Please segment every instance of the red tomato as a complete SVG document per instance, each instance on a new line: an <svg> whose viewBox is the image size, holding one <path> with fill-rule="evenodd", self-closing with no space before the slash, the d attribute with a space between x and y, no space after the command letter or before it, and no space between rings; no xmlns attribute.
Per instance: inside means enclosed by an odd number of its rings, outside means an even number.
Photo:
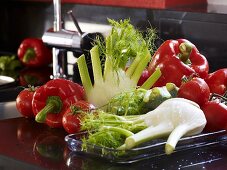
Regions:
<svg viewBox="0 0 227 170"><path fill-rule="evenodd" d="M217 70L214 72L209 74L207 78L205 80L207 83L210 89L211 93L216 93L222 95L226 92L227 88L227 68L224 68Z"/></svg>
<svg viewBox="0 0 227 170"><path fill-rule="evenodd" d="M27 88L23 90L18 94L18 95L16 99L16 106L17 110L21 113L22 116L27 117L34 117L34 115L32 109L32 101L35 90L35 88Z"/></svg>
<svg viewBox="0 0 227 170"><path fill-rule="evenodd" d="M225 129L227 130L227 106L223 103L222 103L217 100L212 100L214 101L209 101L201 107L205 115L207 120L207 124L205 128L206 131L215 131Z"/></svg>
<svg viewBox="0 0 227 170"><path fill-rule="evenodd" d="M71 134L72 133L76 133L80 131L80 121L82 117L82 115L80 111L88 111L95 108L92 104L90 104L87 102L83 100L79 100L70 106L71 107L67 109L63 116L62 121L63 126L67 133Z"/></svg>
<svg viewBox="0 0 227 170"><path fill-rule="evenodd" d="M178 97L186 98L187 99L191 100L195 102L201 106L209 100L210 95L210 91L209 87L205 81L203 79L199 78L195 77L197 78L192 78L191 80L187 82L182 84L179 89L178 93Z"/></svg>

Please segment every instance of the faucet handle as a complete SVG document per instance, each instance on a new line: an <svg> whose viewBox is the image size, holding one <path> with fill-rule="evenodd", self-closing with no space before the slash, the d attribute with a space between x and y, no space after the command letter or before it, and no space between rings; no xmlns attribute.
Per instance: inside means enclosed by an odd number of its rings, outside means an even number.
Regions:
<svg viewBox="0 0 227 170"><path fill-rule="evenodd" d="M70 11L67 12L73 22L77 29L79 35L82 36L83 34L83 33L79 25L77 20L73 14L71 9Z"/></svg>

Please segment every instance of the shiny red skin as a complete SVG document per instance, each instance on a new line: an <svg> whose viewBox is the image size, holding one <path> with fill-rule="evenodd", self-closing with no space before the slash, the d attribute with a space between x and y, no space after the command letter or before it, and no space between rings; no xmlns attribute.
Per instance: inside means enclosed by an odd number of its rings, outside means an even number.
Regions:
<svg viewBox="0 0 227 170"><path fill-rule="evenodd" d="M62 123L64 128L67 133L72 134L72 133L76 133L80 132L80 121L83 115L78 110L84 111L88 111L95 108L94 106L86 101L82 100L76 102L69 107L64 114L64 115L62 119ZM75 108L78 111L74 111Z"/></svg>
<svg viewBox="0 0 227 170"><path fill-rule="evenodd" d="M205 81L203 79L199 78L191 78L193 79L187 82L182 84L179 89L178 93L178 97L186 98L187 99L191 100L195 102L201 106L206 103L209 99L210 95L210 91L209 87Z"/></svg>
<svg viewBox="0 0 227 170"><path fill-rule="evenodd" d="M205 130L211 132L225 129L226 131L227 129L227 106L223 103L221 103L217 100L212 100L214 101L209 101L202 106L202 109L204 113L207 120L207 124L206 125Z"/></svg>
<svg viewBox="0 0 227 170"><path fill-rule="evenodd" d="M22 116L29 118L33 118L34 116L32 108L32 101L34 93L35 92L28 88L27 88L23 90L18 94L18 95L16 99L16 107L18 111L19 111Z"/></svg>
<svg viewBox="0 0 227 170"><path fill-rule="evenodd" d="M211 93L214 93L222 95L227 91L227 68L223 68L221 69L220 69L214 72L209 74L207 78L205 80L207 83L210 89Z"/></svg>
<svg viewBox="0 0 227 170"><path fill-rule="evenodd" d="M31 67L40 67L45 66L51 63L52 61L52 54L51 49L47 48L41 39L37 38L27 38L23 40L20 45L17 52L18 57L22 63L26 66ZM35 57L31 59L30 60L25 62L23 59L26 52L29 48L33 49L35 52Z"/></svg>
<svg viewBox="0 0 227 170"><path fill-rule="evenodd" d="M154 85L154 87L159 87L167 85L165 84L171 82L175 84L175 85L179 87L180 86L182 81L181 81L183 76L187 76L187 77L193 74L198 74L200 78L204 78L208 75L209 69L209 67L207 59L201 54L199 52L195 45L188 41L188 40L183 39L180 39L176 40L168 40L163 43L158 49L153 56L151 62L149 63L148 70L151 74L155 71L157 67L159 67L162 73L162 75L159 79ZM186 64L179 59L178 55L181 54L179 47L181 43L187 43L191 45L192 49L189 58L191 62L191 64L192 65Z"/></svg>
<svg viewBox="0 0 227 170"><path fill-rule="evenodd" d="M82 86L69 80L58 78L59 79L54 79L49 81L45 84L37 89L33 97L32 104L32 108L34 115L36 115L46 106L46 102L49 96L59 96L62 102L62 107L60 112L58 113L49 113L47 114L45 122L48 126L53 127L62 127L62 118L65 111L72 103L74 103L79 100L83 100L85 96L84 95L84 90Z"/></svg>
<svg viewBox="0 0 227 170"><path fill-rule="evenodd" d="M139 80L137 84L138 86L142 86L145 81L151 76L150 72L146 69L144 70L143 71Z"/></svg>

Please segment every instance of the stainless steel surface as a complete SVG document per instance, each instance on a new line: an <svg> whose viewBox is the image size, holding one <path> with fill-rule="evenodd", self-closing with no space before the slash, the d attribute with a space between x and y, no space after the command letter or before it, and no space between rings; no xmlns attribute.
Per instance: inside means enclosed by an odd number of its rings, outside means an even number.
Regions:
<svg viewBox="0 0 227 170"><path fill-rule="evenodd" d="M49 45L50 46L58 48L80 48L80 46L81 36L80 36L74 32L71 32L63 30L62 31L54 32L45 32L42 38L43 42Z"/></svg>
<svg viewBox="0 0 227 170"><path fill-rule="evenodd" d="M20 113L17 111L16 106L16 102L14 101L10 101L12 102L0 102L0 120L3 119L15 118L16 117L21 117Z"/></svg>
<svg viewBox="0 0 227 170"><path fill-rule="evenodd" d="M53 77L51 78L65 77L65 75L64 75L62 67L59 62L59 57L67 57L61 54L64 54L62 53L61 53L60 49L54 47L52 50L53 58ZM53 0L54 10L54 31L61 31L62 29L61 11L61 0Z"/></svg>
<svg viewBox="0 0 227 170"><path fill-rule="evenodd" d="M54 31L61 31L62 27L61 14L61 0L53 0L54 10Z"/></svg>

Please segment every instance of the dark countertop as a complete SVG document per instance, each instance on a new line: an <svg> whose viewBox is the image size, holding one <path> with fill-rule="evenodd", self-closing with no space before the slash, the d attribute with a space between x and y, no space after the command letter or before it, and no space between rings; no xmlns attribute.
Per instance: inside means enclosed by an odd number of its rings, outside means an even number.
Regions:
<svg viewBox="0 0 227 170"><path fill-rule="evenodd" d="M159 156L138 162L124 165L116 164L86 156L72 154L65 143L64 138L66 134L63 129L52 129L43 124L37 124L34 120L21 117L18 113L15 113L15 106L11 106L11 112L9 109L7 115L3 119L1 110L0 131L1 136L0 145L0 167L3 169L84 169L95 170L110 169L112 170L125 169L191 169L224 170L227 166L227 145L226 143L210 145L210 146L193 149L174 153L169 156Z"/></svg>

